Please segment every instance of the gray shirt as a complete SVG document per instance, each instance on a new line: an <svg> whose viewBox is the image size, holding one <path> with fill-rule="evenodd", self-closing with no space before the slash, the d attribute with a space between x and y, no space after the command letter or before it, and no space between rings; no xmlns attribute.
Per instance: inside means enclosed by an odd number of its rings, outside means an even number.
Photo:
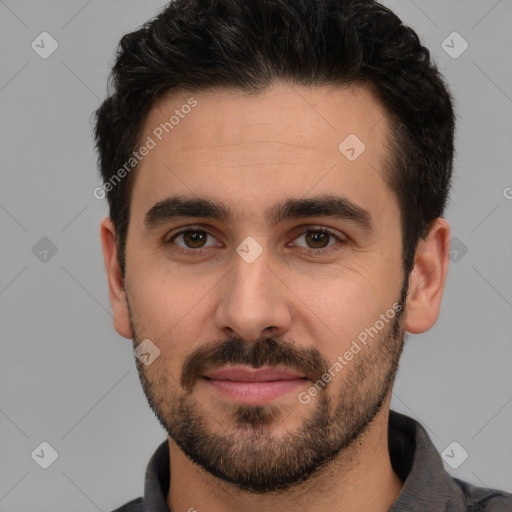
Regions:
<svg viewBox="0 0 512 512"><path fill-rule="evenodd" d="M402 490L389 512L512 512L512 494L497 490L475 486L449 475L443 467L443 462L425 430L416 420L390 410L388 436L388 443L391 462L394 470L403 483ZM168 440L159 446L150 459L146 470L144 496L131 501L112 512L169 512L166 502L170 479Z"/></svg>

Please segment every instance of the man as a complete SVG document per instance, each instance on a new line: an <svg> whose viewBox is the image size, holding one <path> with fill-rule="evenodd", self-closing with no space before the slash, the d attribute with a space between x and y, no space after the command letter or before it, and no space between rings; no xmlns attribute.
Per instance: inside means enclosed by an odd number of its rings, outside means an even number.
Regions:
<svg viewBox="0 0 512 512"><path fill-rule="evenodd" d="M220 1L176 0L139 30L123 37L112 75L112 92L97 112L95 134L104 186L96 192L107 195L111 216L101 222L101 238L116 331L133 342L140 379L150 406L168 434L148 464L144 495L117 510L129 512L198 511L400 511L511 510L512 495L474 486L449 476L425 430L414 420L389 410L391 393L406 333L422 333L437 321L448 268L450 227L442 216L450 186L453 152L454 117L449 92L415 33L386 8L371 0L288 0Z"/></svg>

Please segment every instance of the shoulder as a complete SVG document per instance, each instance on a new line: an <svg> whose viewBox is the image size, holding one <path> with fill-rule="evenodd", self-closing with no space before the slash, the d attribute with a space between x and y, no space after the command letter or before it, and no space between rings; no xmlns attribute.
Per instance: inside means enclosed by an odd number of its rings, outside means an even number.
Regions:
<svg viewBox="0 0 512 512"><path fill-rule="evenodd" d="M485 512L510 512L512 509L512 494L502 490L480 487L468 483L456 478L452 478L461 489L464 495L465 500L468 506L473 507L469 510L475 510Z"/></svg>
<svg viewBox="0 0 512 512"><path fill-rule="evenodd" d="M111 512L144 512L143 498L139 497L125 504L118 508Z"/></svg>

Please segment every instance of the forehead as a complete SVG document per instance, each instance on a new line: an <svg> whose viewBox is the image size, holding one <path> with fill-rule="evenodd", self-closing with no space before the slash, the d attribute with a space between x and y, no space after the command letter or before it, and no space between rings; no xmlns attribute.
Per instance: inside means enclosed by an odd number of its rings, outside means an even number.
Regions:
<svg viewBox="0 0 512 512"><path fill-rule="evenodd" d="M386 141L389 131L387 116L384 108L367 86L357 84L346 87L306 87L276 84L254 95L225 88L197 92L175 91L159 100L152 108L144 123L139 143L153 146L141 160L135 172L132 197L132 214L140 216L155 203L171 195L206 196L224 201L228 198L241 206L249 214L271 205L270 197L282 199L305 196L309 193L332 193L335 189L359 203L376 206L385 199L393 200L383 178L384 165L388 155Z"/></svg>

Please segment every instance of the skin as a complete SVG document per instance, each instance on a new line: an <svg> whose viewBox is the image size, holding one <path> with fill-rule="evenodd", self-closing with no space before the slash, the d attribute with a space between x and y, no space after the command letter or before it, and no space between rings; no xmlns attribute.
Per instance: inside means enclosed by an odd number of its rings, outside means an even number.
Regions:
<svg viewBox="0 0 512 512"><path fill-rule="evenodd" d="M291 510L388 511L400 492L402 483L392 468L386 443L391 387L399 357L405 332L420 333L432 328L438 317L448 266L450 227L445 219L437 218L427 238L418 244L414 268L410 275L406 309L391 328L391 321L307 404L300 403L294 391L259 409L239 409L235 402L219 395L200 378L193 378L188 392L183 385L183 371L202 353L210 362L215 344L231 341L254 355L253 348L268 337L278 342L273 354L280 362L287 346L299 369L302 351L309 351L311 359L331 366L365 328L370 327L399 300L405 277L402 268L400 214L397 199L384 180L384 164L389 156L385 141L390 129L385 110L367 86L305 88L278 83L256 96L224 89L193 93L172 92L155 104L144 123L140 143L192 96L199 103L140 163L135 176L126 251L126 280L122 279L116 252L114 227L108 217L101 222L101 237L115 327L120 336L134 340L135 347L147 337L160 349L160 355L149 367L136 362L149 403L169 435L171 482L166 504L174 512L193 508L213 512ZM375 228L370 232L347 220L322 216L285 220L273 227L267 223L262 212L284 199L310 197L323 194L344 196L371 213ZM276 460L293 468L305 447L324 442L338 451L329 463L320 464L301 481L291 481L274 490L251 488L243 479L255 466ZM221 201L231 209L235 218L228 222L193 217L176 219L149 231L143 226L146 213L155 203L172 195L199 196ZM186 423L220 445L229 463L224 468L218 459L210 461L221 473L215 474L207 464L193 463L173 437L193 443L183 432ZM170 240L178 229L193 226L210 234L206 251L199 256L177 252L194 241L183 236ZM366 150L352 163L337 148L348 134L354 134L365 143ZM234 250L249 235L261 245L262 255L249 264ZM305 235L310 226L330 228L337 236L313 244ZM324 429L305 428L313 418L325 419ZM313 384L305 381L302 392Z"/></svg>

